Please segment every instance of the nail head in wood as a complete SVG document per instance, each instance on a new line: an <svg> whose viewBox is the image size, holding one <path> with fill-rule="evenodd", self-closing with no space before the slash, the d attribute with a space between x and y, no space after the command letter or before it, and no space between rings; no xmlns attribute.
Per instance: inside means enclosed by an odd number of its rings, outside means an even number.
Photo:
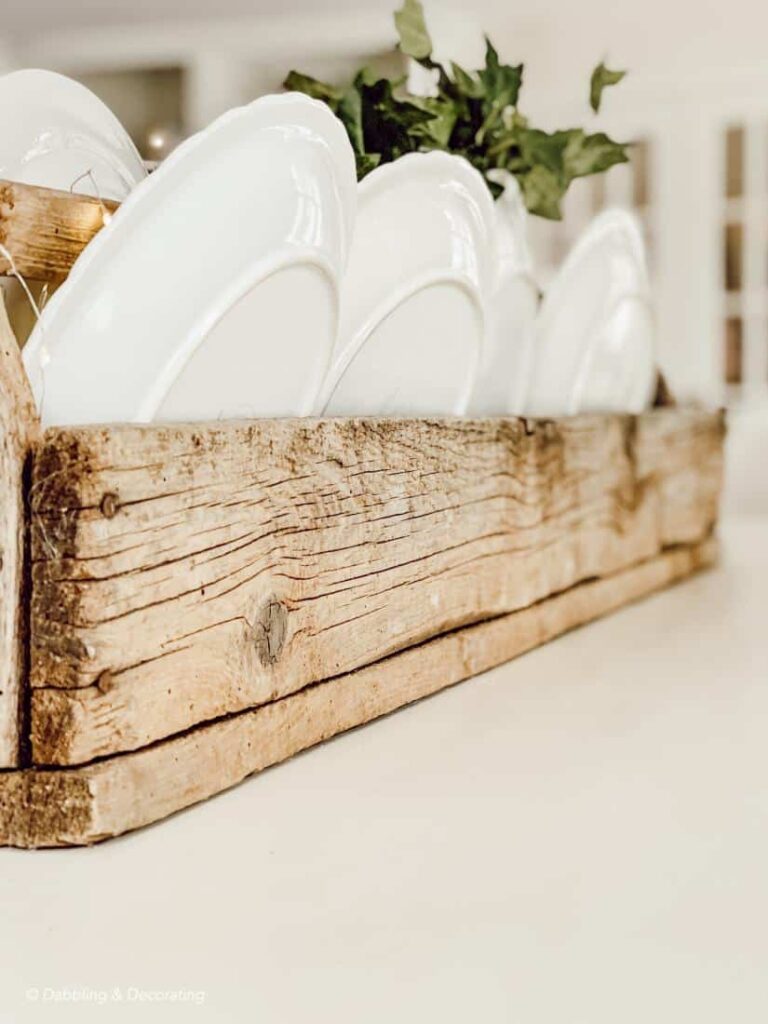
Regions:
<svg viewBox="0 0 768 1024"><path fill-rule="evenodd" d="M101 501L100 508L103 515L107 518L111 519L116 515L120 508L120 503L118 495L112 492L104 493Z"/></svg>
<svg viewBox="0 0 768 1024"><path fill-rule="evenodd" d="M96 680L96 687L100 693L105 694L109 692L114 687L114 677L112 672L110 669L106 669L101 672Z"/></svg>

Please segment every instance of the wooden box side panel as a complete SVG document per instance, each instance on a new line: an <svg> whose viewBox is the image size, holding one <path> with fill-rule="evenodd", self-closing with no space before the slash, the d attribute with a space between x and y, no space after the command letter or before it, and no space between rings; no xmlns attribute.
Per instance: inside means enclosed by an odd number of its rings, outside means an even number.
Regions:
<svg viewBox="0 0 768 1024"><path fill-rule="evenodd" d="M22 699L26 683L26 619L22 599L25 580L25 546L26 540L24 484L25 466L30 447L39 434L37 414L22 364L18 347L7 317L3 297L0 291L0 768L14 767L20 763L22 748L22 720L27 715Z"/></svg>
<svg viewBox="0 0 768 1024"><path fill-rule="evenodd" d="M659 527L660 539L663 546L695 542L701 537L701 523L713 524L717 521L724 469L725 414L721 411L707 413L696 408L670 408L657 410L649 416L639 418L636 447L637 473L641 480L652 479L658 490L660 518Z"/></svg>
<svg viewBox="0 0 768 1024"><path fill-rule="evenodd" d="M567 421L268 421L240 424L48 431L34 466L32 645L32 742L36 764L75 764L141 746L209 720L284 697L324 678L345 674L441 633L525 607L592 577L601 577L655 556L664 546L705 538L715 521L722 448L722 422L716 414L663 412L641 417L585 417ZM676 459L668 460L669 437L674 437Z"/></svg>
<svg viewBox="0 0 768 1024"><path fill-rule="evenodd" d="M364 668L315 685L277 701L195 729L136 752L117 755L91 766L0 774L0 844L24 846L87 844L148 824L240 782L244 778L347 729L352 728L490 668L535 647L568 630L682 578L711 563L717 550L711 537L700 545L678 547L609 577L584 583L523 610L437 638Z"/></svg>

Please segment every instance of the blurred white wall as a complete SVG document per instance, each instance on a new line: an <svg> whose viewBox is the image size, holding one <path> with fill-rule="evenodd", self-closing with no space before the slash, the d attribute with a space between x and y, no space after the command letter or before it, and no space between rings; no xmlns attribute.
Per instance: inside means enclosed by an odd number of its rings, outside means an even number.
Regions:
<svg viewBox="0 0 768 1024"><path fill-rule="evenodd" d="M735 0L731 3L698 0L581 0L577 3L549 0L515 5L489 0L487 25L509 53L525 53L531 90L536 96L567 95L572 84L584 78L598 59L605 58L617 66L631 68L633 78L641 85L666 84L673 88L683 79L701 80L723 72L739 72L751 66L765 67L768 60L768 8L758 0Z"/></svg>

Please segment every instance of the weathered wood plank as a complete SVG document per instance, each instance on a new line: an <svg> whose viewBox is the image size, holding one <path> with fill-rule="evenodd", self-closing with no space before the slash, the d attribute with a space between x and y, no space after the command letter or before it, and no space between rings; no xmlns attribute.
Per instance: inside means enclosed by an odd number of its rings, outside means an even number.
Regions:
<svg viewBox="0 0 768 1024"><path fill-rule="evenodd" d="M607 578L582 584L525 609L429 641L373 665L305 689L274 702L195 729L186 734L139 751L118 755L89 766L0 774L0 844L34 846L87 844L146 825L232 786L248 776L336 734L366 722L490 668L710 564L716 556L716 543L711 537L699 545L677 548Z"/></svg>
<svg viewBox="0 0 768 1024"><path fill-rule="evenodd" d="M0 180L0 242L11 255L17 270L23 277L36 281L60 282L66 278L79 254L105 223L105 215L111 215L120 205L110 200L102 201L93 197ZM0 274L7 274L12 269L9 262L0 252Z"/></svg>
<svg viewBox="0 0 768 1024"><path fill-rule="evenodd" d="M653 556L665 546L706 537L715 520L722 454L722 419L716 414L662 410L640 418L591 416L562 422L466 421L285 420L219 425L66 429L47 432L34 466L32 645L32 739L35 764L72 764L139 747L207 720L280 698L314 682L353 670L443 632L530 605L585 579L603 576Z"/></svg>
<svg viewBox="0 0 768 1024"><path fill-rule="evenodd" d="M659 528L662 544L692 542L700 538L700 525L702 521L714 522L717 518L723 471L723 443L725 427L724 413L707 414L695 409L665 408L654 413L652 421L640 421L636 450L638 478L643 479L653 478L658 489L660 519Z"/></svg>
<svg viewBox="0 0 768 1024"><path fill-rule="evenodd" d="M16 341L8 321L2 295L0 291L0 769L15 766L20 762L20 729L26 709L22 707L22 688L25 683L26 662L25 651L27 624L22 605L25 567L25 505L23 489L25 468L28 452L40 433L39 421Z"/></svg>

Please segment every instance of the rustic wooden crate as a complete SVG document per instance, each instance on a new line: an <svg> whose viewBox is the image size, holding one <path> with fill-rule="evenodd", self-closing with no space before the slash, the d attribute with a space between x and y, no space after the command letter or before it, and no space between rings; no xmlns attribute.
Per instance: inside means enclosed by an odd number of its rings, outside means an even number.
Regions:
<svg viewBox="0 0 768 1024"><path fill-rule="evenodd" d="M495 420L281 420L158 426L105 426L40 430L16 344L0 305L0 673L0 843L24 846L87 844L147 824L200 800L327 738L501 663L711 563L722 469L723 415L695 409L660 409L638 416L587 416L559 421Z"/></svg>

